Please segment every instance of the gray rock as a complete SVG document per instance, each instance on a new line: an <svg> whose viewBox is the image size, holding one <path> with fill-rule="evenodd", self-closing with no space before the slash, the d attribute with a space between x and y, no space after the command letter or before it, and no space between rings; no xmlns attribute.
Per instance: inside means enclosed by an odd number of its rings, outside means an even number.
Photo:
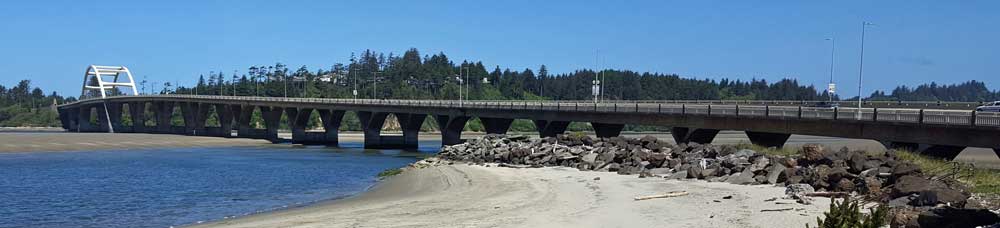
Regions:
<svg viewBox="0 0 1000 228"><path fill-rule="evenodd" d="M748 158L753 156L756 155L756 152L752 150L746 149L741 149L732 154L733 156L738 157Z"/></svg>
<svg viewBox="0 0 1000 228"><path fill-rule="evenodd" d="M756 182L753 172L746 171L739 173L731 175L730 175L726 181L729 183L736 184L741 184L743 185L752 184Z"/></svg>
<svg viewBox="0 0 1000 228"><path fill-rule="evenodd" d="M596 164L597 159L598 155L597 153L590 153L581 157L581 161L585 163L593 165Z"/></svg>
<svg viewBox="0 0 1000 228"><path fill-rule="evenodd" d="M789 196L798 195L803 195L803 194L815 192L815 190L811 185L805 184L791 184L786 186L785 194Z"/></svg>
<svg viewBox="0 0 1000 228"><path fill-rule="evenodd" d="M771 184L776 184L780 182L785 182L783 181L787 178L785 174L786 167L780 164L772 164L768 170L767 171L766 179L766 183Z"/></svg>
<svg viewBox="0 0 1000 228"><path fill-rule="evenodd" d="M755 158L754 159L752 163L747 169L751 172L756 172L765 169L770 163L770 159L769 159L764 156L759 156Z"/></svg>
<svg viewBox="0 0 1000 228"><path fill-rule="evenodd" d="M680 170L682 171L679 171L669 175L667 178L670 179L684 179L688 177L688 171L684 170Z"/></svg>
<svg viewBox="0 0 1000 228"><path fill-rule="evenodd" d="M654 169L650 169L649 172L654 175L666 175L671 174L672 170L673 169L667 168L652 168Z"/></svg>

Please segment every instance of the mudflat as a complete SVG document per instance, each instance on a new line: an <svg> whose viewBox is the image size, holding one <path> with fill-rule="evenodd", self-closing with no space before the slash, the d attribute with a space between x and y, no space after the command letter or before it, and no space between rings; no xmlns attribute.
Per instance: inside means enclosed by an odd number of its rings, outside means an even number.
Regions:
<svg viewBox="0 0 1000 228"><path fill-rule="evenodd" d="M77 151L123 149L178 147L230 146L263 145L272 144L267 141L262 140L231 138L191 136L160 134L139 134L135 133L125 134L99 133L42 132L0 132L0 152L30 152L63 151Z"/></svg>
<svg viewBox="0 0 1000 228"><path fill-rule="evenodd" d="M355 197L312 206L202 224L195 227L802 227L809 222L815 225L816 218L829 207L829 199L819 198L811 205L797 204L790 200L783 200L784 188L772 186L754 186L659 178L639 178L634 175L620 175L608 172L590 172L561 167L521 169L455 164L408 170L381 183L368 192ZM634 197L662 194L671 191L685 191L690 194L684 196L636 201ZM761 211L790 209L785 211Z"/></svg>

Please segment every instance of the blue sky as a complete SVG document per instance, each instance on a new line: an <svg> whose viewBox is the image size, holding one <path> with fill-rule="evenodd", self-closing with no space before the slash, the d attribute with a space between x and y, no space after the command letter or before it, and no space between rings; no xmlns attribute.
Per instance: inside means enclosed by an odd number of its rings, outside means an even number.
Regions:
<svg viewBox="0 0 1000 228"><path fill-rule="evenodd" d="M595 50L600 50L602 67L671 73L697 78L766 79L797 78L800 82L824 88L829 76L829 37L836 38L836 81L843 97L853 96L857 91L861 21L868 20L877 25L868 29L865 52L865 96L875 89L889 90L897 85L915 85L928 82L955 83L970 80L984 81L992 88L1000 88L1000 74L994 72L1000 58L1000 1L568 1L154 1L8 1L0 10L0 84L10 85L23 78L31 78L36 86L70 95L78 95L84 69L89 64L126 65L140 78L147 75L150 81L177 81L189 86L198 75L211 71L246 72L246 66L281 62L293 67L306 65L313 69L348 61L351 52L368 50L400 53L413 46L425 54L444 52L453 60L482 60L489 68L536 69L543 63L556 73L595 67Z"/></svg>

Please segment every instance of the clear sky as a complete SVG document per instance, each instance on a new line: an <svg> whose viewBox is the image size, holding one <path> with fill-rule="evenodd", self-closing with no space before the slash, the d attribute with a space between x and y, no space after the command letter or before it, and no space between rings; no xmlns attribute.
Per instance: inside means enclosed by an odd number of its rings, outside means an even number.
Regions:
<svg viewBox="0 0 1000 228"><path fill-rule="evenodd" d="M36 86L74 96L79 94L84 69L88 64L127 65L138 77L147 76L152 81L179 80L182 85L191 85L197 76L211 71L246 72L246 66L282 62L293 68L306 64L313 70L349 60L350 53L366 50L400 53L413 46L425 54L444 52L453 60L480 60L490 68L533 69L544 63L554 74L595 66L595 50L599 50L603 67L678 74L695 78L767 79L794 78L822 89L829 79L830 37L836 39L835 80L843 97L857 94L861 24L866 20L877 24L866 31L864 95L875 89L890 89L900 84L913 85L930 82L953 83L971 80L985 81L990 88L1000 88L1000 75L995 70L1000 63L1000 1L432 1L6 1L0 11L0 84L10 85L23 78L31 78Z"/></svg>

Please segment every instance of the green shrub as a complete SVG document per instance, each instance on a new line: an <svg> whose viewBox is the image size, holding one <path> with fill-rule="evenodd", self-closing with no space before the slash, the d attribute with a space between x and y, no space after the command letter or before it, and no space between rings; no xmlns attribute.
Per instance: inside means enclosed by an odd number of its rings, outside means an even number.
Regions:
<svg viewBox="0 0 1000 228"><path fill-rule="evenodd" d="M817 218L818 224L817 228L876 228L886 226L888 219L888 207L881 203L878 207L870 208L868 214L864 214L859 210L860 204L856 201L846 199L838 203L835 198L831 203L829 211L824 213L825 219L821 218ZM809 227L808 223L806 226Z"/></svg>
<svg viewBox="0 0 1000 228"><path fill-rule="evenodd" d="M391 169L387 169L381 172L377 175L377 177L382 178L398 175L398 174L402 173L402 169L398 168L393 168Z"/></svg>

